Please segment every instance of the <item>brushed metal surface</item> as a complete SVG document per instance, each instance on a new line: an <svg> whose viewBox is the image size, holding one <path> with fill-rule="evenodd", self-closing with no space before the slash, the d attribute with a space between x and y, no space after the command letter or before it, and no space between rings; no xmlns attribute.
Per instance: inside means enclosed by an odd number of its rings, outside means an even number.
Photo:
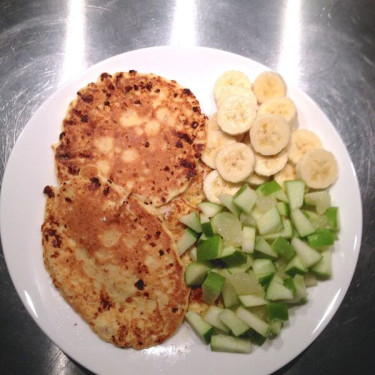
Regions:
<svg viewBox="0 0 375 375"><path fill-rule="evenodd" d="M293 361L277 372L277 374L322 374L375 373L375 357L373 353L375 338L375 209L375 135L375 2L370 0L317 0L313 1L295 0L272 1L250 0L174 0L154 1L86 0L52 1L2 0L0 4L0 174L2 179L7 159L22 129L41 103L60 86L90 65L116 54L139 48L161 45L205 46L226 50L249 57L281 72L289 82L293 82L315 100L332 121L347 146L357 172L362 194L364 222L362 245L357 268L350 288L340 308L328 326L313 344ZM90 373L65 355L42 333L25 310L11 282L1 250L0 257L0 360L2 374L58 374L73 375Z"/></svg>

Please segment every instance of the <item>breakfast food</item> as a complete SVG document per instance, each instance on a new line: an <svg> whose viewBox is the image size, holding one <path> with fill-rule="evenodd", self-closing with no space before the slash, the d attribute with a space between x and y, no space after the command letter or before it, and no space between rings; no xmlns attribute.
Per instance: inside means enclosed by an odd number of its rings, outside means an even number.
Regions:
<svg viewBox="0 0 375 375"><path fill-rule="evenodd" d="M321 149L313 149L304 154L297 165L297 174L304 182L305 180L307 186L314 189L325 189L332 185L336 180L338 176L338 168L336 160L331 152Z"/></svg>
<svg viewBox="0 0 375 375"><path fill-rule="evenodd" d="M217 169L221 177L223 177L226 181L230 182L235 183L242 181L251 175L254 169L254 160L255 162L254 154L250 147L242 143L236 143L230 144L222 148L218 153L216 157L216 163Z"/></svg>
<svg viewBox="0 0 375 375"><path fill-rule="evenodd" d="M213 89L218 112L207 119L191 91L161 77L132 71L128 73L102 74L98 81L81 89L69 108L58 143L54 148L59 188L46 187L47 202L45 220L42 227L45 264L57 288L99 337L120 347L144 348L164 342L177 330L184 317L214 351L251 352L251 342L263 343L266 338L277 336L288 317L288 304L306 302L306 285L331 275L331 257L329 247L338 238L338 208L332 206L328 190L311 191L307 189L326 189L337 180L338 168L334 155L323 149L319 138L311 131L296 130L297 110L292 100L286 97L287 88L281 76L273 72L261 73L252 84L244 73L230 70L219 77Z"/></svg>
<svg viewBox="0 0 375 375"><path fill-rule="evenodd" d="M58 144L54 146L57 176L61 186L55 187L46 186L44 193L48 196L42 229L45 266L62 295L100 337L120 347L144 348L161 343L172 336L182 322L188 303L190 291L184 283L184 264L188 260L179 258L176 242L184 229L178 219L181 215L195 208L203 199L203 180L209 169L199 160L205 144L205 117L201 112L199 103L189 89L183 88L176 83L152 74L139 74L133 70L128 73L102 74L96 83L91 83L79 91L76 98L69 106Z"/></svg>
<svg viewBox="0 0 375 375"><path fill-rule="evenodd" d="M161 343L173 334L180 325L187 307L189 291L184 282L184 269L176 252L174 240L150 205L146 205L123 188L100 176L91 174L92 177L74 176L56 188L47 186L44 191L47 196L46 215L42 229L45 265L51 276L54 284L63 296L101 338L121 347L132 347L140 349Z"/></svg>
<svg viewBox="0 0 375 375"><path fill-rule="evenodd" d="M313 132L309 130L305 129L297 129L292 133L290 143L288 146L288 157L291 163L296 165L304 154L310 150L318 148L322 148L322 144L320 138Z"/></svg>
<svg viewBox="0 0 375 375"><path fill-rule="evenodd" d="M128 73L119 73L112 75L103 73L96 83L91 83L79 91L77 97L71 104L64 120L59 142L55 147L56 170L59 182L68 181L72 176L77 175L84 165L95 165L103 176L137 194L155 206L160 206L182 193L197 174L197 163L205 144L205 117L202 113L198 102L190 90L182 87L177 83L152 74L140 74L133 70Z"/></svg>
<svg viewBox="0 0 375 375"><path fill-rule="evenodd" d="M253 84L252 89L259 103L261 104L271 99L285 97L287 89L286 85L282 77L278 73L270 71L262 73L256 77Z"/></svg>
<svg viewBox="0 0 375 375"><path fill-rule="evenodd" d="M180 221L186 228L179 242L179 252L183 257L190 256L191 260L186 269L185 276L186 283L193 288L185 319L204 342L210 345L212 351L247 353L252 352L252 344L262 345L267 339L279 336L285 321L289 321L289 309L308 301L307 287L316 285L319 279L330 278L332 274L331 247L337 239L339 227L338 207L332 206L328 189L338 178L338 164L332 153L323 149L320 139L314 132L304 129L296 130L297 110L292 100L286 97L286 86L281 76L273 72L262 73L256 78L252 87L260 107L250 105L249 99L253 94L245 76L237 72L229 71L218 78L214 88L214 96L219 111L208 120L208 131L215 132L228 142L208 142L211 151L202 154L202 161L213 169L204 179L203 188L207 201L200 202L198 211L185 212ZM241 119L244 100L257 112L255 118L246 125L240 121L228 124L220 122L220 114L225 103L231 103L231 107ZM235 138L232 134L243 134L242 138ZM236 117L229 115L230 120Z"/></svg>
<svg viewBox="0 0 375 375"><path fill-rule="evenodd" d="M264 156L272 156L277 154L283 150L288 145L290 138L290 128L288 124L284 119L284 118L278 115L268 114L261 114L256 117L251 127L250 134L250 142L255 151Z"/></svg>

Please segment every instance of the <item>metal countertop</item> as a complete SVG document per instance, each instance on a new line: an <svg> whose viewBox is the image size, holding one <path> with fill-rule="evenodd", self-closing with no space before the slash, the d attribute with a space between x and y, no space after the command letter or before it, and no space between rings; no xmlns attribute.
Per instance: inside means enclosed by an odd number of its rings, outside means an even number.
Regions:
<svg viewBox="0 0 375 375"><path fill-rule="evenodd" d="M89 66L111 56L131 50L159 45L204 46L222 49L248 57L282 73L287 81L292 82L314 99L330 119L343 139L353 161L359 180L363 204L363 237L357 268L347 294L337 313L322 334L299 356L276 374L375 374L375 245L375 135L375 2L370 0L317 0L313 1L295 0L274 1L238 0L187 0L141 1L91 0L49 1L1 0L0 6L0 175L2 179L7 160L20 132L38 107L65 82ZM1 374L62 374L66 375L89 374L87 370L69 358L45 336L26 311L11 282L1 250L0 257L0 369ZM76 38L80 38L78 51Z"/></svg>

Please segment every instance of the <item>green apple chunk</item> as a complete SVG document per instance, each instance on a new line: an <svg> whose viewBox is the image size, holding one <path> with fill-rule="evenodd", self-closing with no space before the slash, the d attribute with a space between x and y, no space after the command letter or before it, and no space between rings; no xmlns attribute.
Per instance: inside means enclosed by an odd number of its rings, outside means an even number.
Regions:
<svg viewBox="0 0 375 375"><path fill-rule="evenodd" d="M331 207L327 209L325 213L325 217L327 218L328 224L330 229L335 230L339 230L339 208L337 207Z"/></svg>
<svg viewBox="0 0 375 375"><path fill-rule="evenodd" d="M193 230L197 233L201 233L202 232L202 228L198 214L194 211L188 214L181 217L179 221L187 226Z"/></svg>
<svg viewBox="0 0 375 375"><path fill-rule="evenodd" d="M304 201L305 185L304 181L298 180L293 180L291 181L285 181L284 184L286 192L287 197L288 197L290 209L293 210L302 207Z"/></svg>
<svg viewBox="0 0 375 375"><path fill-rule="evenodd" d="M252 227L246 226L244 226L242 230L242 251L246 253L253 253L254 249L256 233L256 229Z"/></svg>
<svg viewBox="0 0 375 375"><path fill-rule="evenodd" d="M299 236L304 237L309 235L315 232L315 228L309 220L302 212L302 211L298 209L295 209L291 211L291 220L299 235Z"/></svg>
<svg viewBox="0 0 375 375"><path fill-rule="evenodd" d="M280 229L282 228L282 223L280 215L278 209L274 206L259 218L257 220L257 226L260 234L262 235L276 232Z"/></svg>
<svg viewBox="0 0 375 375"><path fill-rule="evenodd" d="M206 277L207 273L210 269L210 265L206 263L192 262L187 267L185 273L185 280L187 285L190 286L197 286L201 285Z"/></svg>
<svg viewBox="0 0 375 375"><path fill-rule="evenodd" d="M198 204L198 205L200 209L206 216L210 218L216 215L223 210L223 206L219 204L205 201Z"/></svg>
<svg viewBox="0 0 375 375"><path fill-rule="evenodd" d="M294 257L296 253L292 246L290 244L286 239L282 237L278 237L272 244L272 249L276 252L283 258L287 261L289 261Z"/></svg>
<svg viewBox="0 0 375 375"><path fill-rule="evenodd" d="M270 180L272 181L268 181L258 186L259 187L255 190L261 195L266 195L266 196L274 193L282 189L280 185L274 180Z"/></svg>
<svg viewBox="0 0 375 375"><path fill-rule="evenodd" d="M222 295L224 306L227 308L232 307L240 303L239 302L238 296L235 289L229 280L226 277L222 290Z"/></svg>
<svg viewBox="0 0 375 375"><path fill-rule="evenodd" d="M206 215L202 213L200 216L200 222L202 229L202 230L205 235L205 236L210 237L214 235L212 225L210 220Z"/></svg>
<svg viewBox="0 0 375 375"><path fill-rule="evenodd" d="M333 245L335 240L335 235L331 230L325 229L317 229L315 233L312 234L307 237L308 242L311 247L319 249L320 248Z"/></svg>
<svg viewBox="0 0 375 375"><path fill-rule="evenodd" d="M312 267L311 271L319 277L322 278L330 278L332 274L331 256L331 252L328 248L328 250L326 250L321 253L322 257L322 259L313 267Z"/></svg>
<svg viewBox="0 0 375 375"><path fill-rule="evenodd" d="M269 335L270 331L270 326L264 321L254 314L244 308L245 307L240 307L236 310L236 314L238 318L239 318L245 323L258 333L263 336L266 337Z"/></svg>
<svg viewBox="0 0 375 375"><path fill-rule="evenodd" d="M316 210L316 212L320 215L324 213L331 205L331 201L329 193L326 191L315 191L317 192L306 193L304 197L304 200L307 205L315 206Z"/></svg>
<svg viewBox="0 0 375 375"><path fill-rule="evenodd" d="M223 250L219 258L220 259L229 267L234 267L246 263L247 259L247 255L241 251L232 246L228 246L223 249Z"/></svg>
<svg viewBox="0 0 375 375"><path fill-rule="evenodd" d="M237 295L243 295L247 294L260 293L263 291L262 287L258 283L258 281L256 277L253 272L246 272L248 273L243 273L231 274L227 279L233 287Z"/></svg>
<svg viewBox="0 0 375 375"><path fill-rule="evenodd" d="M198 237L197 233L192 230L188 227L177 242L177 249L180 256L197 241Z"/></svg>
<svg viewBox="0 0 375 375"><path fill-rule="evenodd" d="M269 257L273 259L277 259L278 255L272 248L270 244L262 237L258 236L255 245L254 250L255 248L254 255L254 256Z"/></svg>
<svg viewBox="0 0 375 375"><path fill-rule="evenodd" d="M238 207L241 211L246 213L250 213L257 199L257 193L253 190L247 185L245 185L241 187L241 188L233 197L233 201L234 205Z"/></svg>
<svg viewBox="0 0 375 375"><path fill-rule="evenodd" d="M221 212L215 216L212 220L213 230L221 236L227 245L231 245L237 247L242 246L242 226L240 221L237 216L232 213L226 212Z"/></svg>
<svg viewBox="0 0 375 375"><path fill-rule="evenodd" d="M228 327L235 336L239 336L244 334L249 328L249 326L236 316L236 315L232 310L228 309L224 309L219 315L220 320Z"/></svg>
<svg viewBox="0 0 375 375"><path fill-rule="evenodd" d="M271 302L267 304L266 308L269 321L285 321L289 320L288 308L286 304L281 302Z"/></svg>
<svg viewBox="0 0 375 375"><path fill-rule="evenodd" d="M287 265L284 272L289 275L291 276L295 276L297 274L302 274L302 275L307 273L307 269L303 264L300 258L299 258L296 254Z"/></svg>
<svg viewBox="0 0 375 375"><path fill-rule="evenodd" d="M318 252L309 246L309 245L298 238L294 237L291 241L291 244L295 250L301 260L301 261L305 268L309 268L313 266L319 262L322 257L322 255Z"/></svg>
<svg viewBox="0 0 375 375"><path fill-rule="evenodd" d="M250 340L245 338L235 337L227 335L223 335L212 335L210 345L212 351L221 352L239 353L243 353L247 354L252 352L252 344Z"/></svg>
<svg viewBox="0 0 375 375"><path fill-rule="evenodd" d="M204 321L202 317L195 312L193 311L188 311L185 315L186 320L197 334L200 336L205 343L209 343L212 335L213 335L215 331L213 327L211 325Z"/></svg>
<svg viewBox="0 0 375 375"><path fill-rule="evenodd" d="M202 300L206 303L210 305L213 304L220 295L225 281L225 277L215 272L209 272L207 276L202 285Z"/></svg>
<svg viewBox="0 0 375 375"><path fill-rule="evenodd" d="M206 312L204 316L204 320L211 325L216 328L223 332L228 333L230 332L229 328L220 320L219 315L224 309L214 305L211 305Z"/></svg>
<svg viewBox="0 0 375 375"><path fill-rule="evenodd" d="M222 239L219 235L215 235L199 243L197 247L197 260L200 262L218 258L220 255L223 247L223 243Z"/></svg>
<svg viewBox="0 0 375 375"><path fill-rule="evenodd" d="M231 212L238 217L240 215L241 211L241 209L234 204L233 198L234 197L229 194L220 194L218 198L219 198L220 202Z"/></svg>

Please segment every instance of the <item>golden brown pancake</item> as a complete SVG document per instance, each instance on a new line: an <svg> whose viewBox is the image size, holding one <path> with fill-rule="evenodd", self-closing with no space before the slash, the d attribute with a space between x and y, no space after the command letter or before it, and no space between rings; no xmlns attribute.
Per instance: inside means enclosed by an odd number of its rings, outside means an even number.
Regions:
<svg viewBox="0 0 375 375"><path fill-rule="evenodd" d="M141 196L143 200L156 206L161 206L186 190L189 184L197 173L197 164L205 143L205 117L202 113L197 100L190 90L182 87L177 83L152 74L139 74L135 70L128 73L118 73L113 76L103 72L96 83L91 83L79 91L76 99L71 103L66 117L63 122L63 130L60 136L60 141L55 150L57 175L60 182L66 181L78 173L84 165L96 165L103 176Z"/></svg>
<svg viewBox="0 0 375 375"><path fill-rule="evenodd" d="M151 206L146 205L123 188L106 179L93 175L91 170L85 177L81 175L73 177L56 188L48 186L43 190L47 197L45 219L42 228L42 239L44 250L44 263L52 278L54 284L68 302L103 340L111 342L120 347L131 347L140 349L161 343L171 336L180 326L187 308L189 291L184 282L184 270L176 250L174 240Z"/></svg>

